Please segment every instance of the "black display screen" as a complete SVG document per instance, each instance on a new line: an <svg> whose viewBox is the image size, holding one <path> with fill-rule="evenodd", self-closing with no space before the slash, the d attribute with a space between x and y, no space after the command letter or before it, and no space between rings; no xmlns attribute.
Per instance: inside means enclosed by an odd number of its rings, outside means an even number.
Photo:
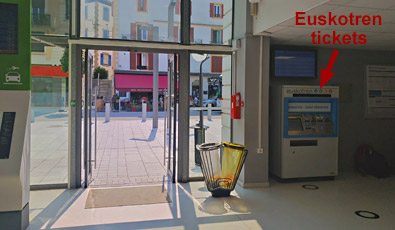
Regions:
<svg viewBox="0 0 395 230"><path fill-rule="evenodd" d="M299 77L316 78L316 52L312 50L313 51L306 51L284 50L274 50L273 55L272 62L274 62L273 69L273 75L276 77L290 77L295 78Z"/></svg>
<svg viewBox="0 0 395 230"><path fill-rule="evenodd" d="M9 159L10 152L12 139L13 132L16 112L5 112L1 113L0 111L0 159Z"/></svg>
<svg viewBox="0 0 395 230"><path fill-rule="evenodd" d="M0 3L0 54L17 54L18 52L18 4Z"/></svg>

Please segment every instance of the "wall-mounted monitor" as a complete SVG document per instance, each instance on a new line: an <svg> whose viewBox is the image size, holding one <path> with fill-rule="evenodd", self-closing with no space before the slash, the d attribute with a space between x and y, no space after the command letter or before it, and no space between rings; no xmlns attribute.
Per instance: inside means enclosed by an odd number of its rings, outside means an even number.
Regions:
<svg viewBox="0 0 395 230"><path fill-rule="evenodd" d="M316 78L317 74L317 70L316 65L317 54L315 50L300 50L281 48L273 48L271 61L272 63L271 68L272 76L277 77L302 78Z"/></svg>

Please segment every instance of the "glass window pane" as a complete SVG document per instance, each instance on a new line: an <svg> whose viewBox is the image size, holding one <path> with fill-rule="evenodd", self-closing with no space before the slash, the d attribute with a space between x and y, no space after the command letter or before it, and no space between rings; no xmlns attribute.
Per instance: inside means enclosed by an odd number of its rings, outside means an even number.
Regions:
<svg viewBox="0 0 395 230"><path fill-rule="evenodd" d="M179 42L180 13L177 10L177 0L89 0L81 0L81 8L86 10L81 12L81 36L83 37L116 39L173 42ZM104 29L108 31L108 35L100 32Z"/></svg>
<svg viewBox="0 0 395 230"><path fill-rule="evenodd" d="M231 45L232 33L232 8L233 0L191 0L192 6L191 27L193 27L193 35L190 43L199 44L208 44L227 45Z"/></svg>
<svg viewBox="0 0 395 230"><path fill-rule="evenodd" d="M32 47L36 47L32 51L32 78L31 101L31 174L30 185L67 183L68 179L68 74L62 66L68 66L68 51L65 52L67 41L62 45L59 42L57 46L51 46L32 40Z"/></svg>
<svg viewBox="0 0 395 230"><path fill-rule="evenodd" d="M42 0L32 0L32 33L33 35L37 34L42 35L42 34L51 35L69 35L69 19L70 7L69 0L52 0L48 1Z"/></svg>
<svg viewBox="0 0 395 230"><path fill-rule="evenodd" d="M199 94L200 84L199 80L201 59L197 58L192 53L190 60L190 123L191 127L199 124L200 118L200 112L201 108L204 109L204 120L203 124L206 128L205 132L204 141L206 143L217 143L225 141L230 142L231 138L230 100L231 96L231 55L209 55L207 60L203 62L202 70L203 84L203 107L200 104L201 100ZM202 177L201 167L197 163L195 159L195 135L199 135L199 131L195 130L195 128L190 128L189 163L189 177ZM211 105L211 117L210 119L208 110Z"/></svg>
<svg viewBox="0 0 395 230"><path fill-rule="evenodd" d="M103 20L105 21L109 21L110 16L109 13L109 8L107 7L103 7Z"/></svg>

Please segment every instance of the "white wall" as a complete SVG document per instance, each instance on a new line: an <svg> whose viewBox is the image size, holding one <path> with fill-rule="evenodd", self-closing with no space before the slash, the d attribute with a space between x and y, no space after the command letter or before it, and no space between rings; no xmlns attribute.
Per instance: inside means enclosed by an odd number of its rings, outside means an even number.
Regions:
<svg viewBox="0 0 395 230"><path fill-rule="evenodd" d="M254 17L253 26L253 34L258 34L282 22L295 16L295 12L306 11L317 6L329 1L330 0L261 0L259 4L258 11L258 16Z"/></svg>
<svg viewBox="0 0 395 230"><path fill-rule="evenodd" d="M45 50L43 53L37 52L32 52L32 59L31 61L33 65L60 65L60 60L63 55L64 51L64 49L59 47L45 46Z"/></svg>

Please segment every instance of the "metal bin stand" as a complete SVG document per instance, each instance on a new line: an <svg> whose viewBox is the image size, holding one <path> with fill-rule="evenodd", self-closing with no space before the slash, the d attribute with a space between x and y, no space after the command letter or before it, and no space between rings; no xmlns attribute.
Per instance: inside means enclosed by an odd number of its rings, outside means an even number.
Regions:
<svg viewBox="0 0 395 230"><path fill-rule="evenodd" d="M195 154L195 164L200 166L201 164L201 159L199 151L197 148L197 146L204 143L205 141L205 131L210 127L206 126L203 126L203 129L200 128L199 124L197 124L194 126L191 127L194 128L194 132Z"/></svg>

